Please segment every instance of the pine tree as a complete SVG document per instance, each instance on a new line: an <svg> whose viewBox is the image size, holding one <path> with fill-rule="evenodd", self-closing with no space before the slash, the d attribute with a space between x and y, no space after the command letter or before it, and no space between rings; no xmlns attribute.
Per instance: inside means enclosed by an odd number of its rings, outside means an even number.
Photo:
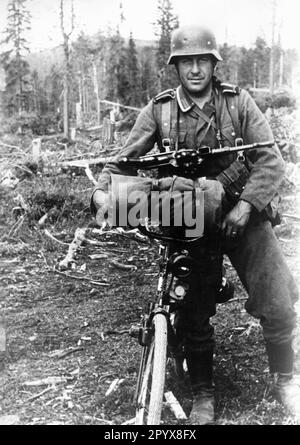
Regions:
<svg viewBox="0 0 300 445"><path fill-rule="evenodd" d="M130 105L139 106L141 103L141 76L139 70L139 66L137 52L135 42L133 38L132 33L130 33L129 41L127 49L127 76L129 87L127 102Z"/></svg>
<svg viewBox="0 0 300 445"><path fill-rule="evenodd" d="M154 96L159 92L157 86L156 67L156 63L154 52L152 47L144 47L141 58L141 83L142 95L141 93L142 104L145 105L149 102L150 98Z"/></svg>
<svg viewBox="0 0 300 445"><path fill-rule="evenodd" d="M32 91L30 84L29 65L25 58L26 54L29 52L28 43L26 38L26 34L30 28L31 16L26 4L28 0L8 0L8 7L7 26L4 32L6 36L2 43L7 47L2 54L1 58L6 74L6 96L7 106L10 114L16 112L28 111L29 107L29 97Z"/></svg>
<svg viewBox="0 0 300 445"><path fill-rule="evenodd" d="M174 29L178 28L179 24L178 17L174 14L172 2L171 0L158 0L158 18L156 24L156 33L159 37L157 53L158 80L159 88L160 90L176 86L178 82L176 73L173 68L168 66L167 63L170 53L171 34Z"/></svg>
<svg viewBox="0 0 300 445"><path fill-rule="evenodd" d="M219 49L221 55L223 59L222 63L217 64L217 77L226 82L238 83L238 68L240 56L240 50L235 46L230 46L226 43L222 44Z"/></svg>
<svg viewBox="0 0 300 445"><path fill-rule="evenodd" d="M267 45L266 41L261 37L257 37L255 44L255 47L253 51L253 55L256 69L255 78L256 76L256 83L257 87L267 87L269 83L270 72L270 49Z"/></svg>
<svg viewBox="0 0 300 445"><path fill-rule="evenodd" d="M124 39L120 34L119 29L114 35L110 37L109 42L109 54L107 62L107 68L106 72L107 80L107 98L112 101L116 101L124 104L127 103L129 86L127 66L127 57Z"/></svg>
<svg viewBox="0 0 300 445"><path fill-rule="evenodd" d="M241 87L248 88L255 86L255 71L256 67L255 63L252 49L248 49L244 47L240 47L240 54L238 68L238 83Z"/></svg>
<svg viewBox="0 0 300 445"><path fill-rule="evenodd" d="M88 112L88 105L93 94L93 74L92 70L93 58L93 54L91 53L93 46L90 38L82 32L81 32L76 41L73 45L72 58L73 78L77 79L78 87L78 96L81 107L84 113Z"/></svg>
<svg viewBox="0 0 300 445"><path fill-rule="evenodd" d="M44 90L45 94L41 102L41 111L45 113L49 112L57 114L59 109L61 108L63 87L63 72L59 69L58 69L56 65L52 65L49 75L45 78L44 83Z"/></svg>

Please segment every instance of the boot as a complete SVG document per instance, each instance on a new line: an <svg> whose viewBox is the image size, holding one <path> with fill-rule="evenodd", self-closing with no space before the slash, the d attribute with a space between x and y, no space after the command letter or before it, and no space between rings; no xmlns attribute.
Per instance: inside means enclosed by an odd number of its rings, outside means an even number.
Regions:
<svg viewBox="0 0 300 445"><path fill-rule="evenodd" d="M233 298L234 294L234 285L224 277L222 279L222 283L221 287L218 292L216 296L216 303L221 304L219 303L224 303L228 301Z"/></svg>
<svg viewBox="0 0 300 445"><path fill-rule="evenodd" d="M270 371L274 376L274 380L272 392L277 401L283 405L290 413L300 419L300 382L296 381L293 375L293 368L294 354L291 341L279 345L267 343L266 346L269 361Z"/></svg>
<svg viewBox="0 0 300 445"><path fill-rule="evenodd" d="M213 370L212 372L213 364L213 350L200 352L190 352L186 354L186 358L190 379L193 396L193 406L190 414L188 423L191 425L202 425L214 423L215 416L214 409L215 400L214 399Z"/></svg>
<svg viewBox="0 0 300 445"><path fill-rule="evenodd" d="M209 388L203 388L203 390L194 395L193 400L193 406L189 416L188 425L206 425L213 424L215 419L214 404L215 406L214 392L214 388L213 387Z"/></svg>
<svg viewBox="0 0 300 445"><path fill-rule="evenodd" d="M291 415L295 416L298 421L300 421L300 382L295 380L292 373L290 374L279 374L275 375L275 380L273 390L274 395L278 402L282 404L288 411Z"/></svg>

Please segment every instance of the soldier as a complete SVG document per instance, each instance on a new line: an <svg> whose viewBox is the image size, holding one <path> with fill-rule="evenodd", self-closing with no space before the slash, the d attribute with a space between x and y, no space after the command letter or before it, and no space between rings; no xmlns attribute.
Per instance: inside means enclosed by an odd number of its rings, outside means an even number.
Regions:
<svg viewBox="0 0 300 445"><path fill-rule="evenodd" d="M298 292L272 228L277 222L277 193L284 175L284 163L278 148L274 146L250 151L242 158L234 154L226 154L204 159L195 176L216 179L223 184L231 206L223 221L224 251L229 257L247 291L249 297L245 305L247 312L260 320L265 341L270 371L274 379L274 387L279 400L295 413L300 413L300 389L293 379L293 364L294 356L292 343L296 317L294 305L298 298ZM171 42L171 53L168 63L175 65L181 85L175 90L171 89L157 95L140 113L125 145L114 161L105 166L93 195L91 208L94 214L107 202L107 192L111 173L130 175L137 174L133 168L121 171L117 164L118 158L122 156L136 157L146 154L157 142L160 150L198 147L202 145L221 148L224 144L234 146L241 137L245 145L274 139L268 123L247 91L233 85L222 83L213 75L218 61L222 60L217 48L215 37L211 31L199 26L188 26L177 29L173 34ZM194 399L190 419L190 424L208 424L214 421L213 352L214 348L213 328L208 320L215 314L215 297L203 283L203 278L194 277L181 326L184 339L184 348ZM195 248L192 255L198 257L204 252ZM212 254L210 265L213 270L214 262ZM207 245L208 257L211 252Z"/></svg>

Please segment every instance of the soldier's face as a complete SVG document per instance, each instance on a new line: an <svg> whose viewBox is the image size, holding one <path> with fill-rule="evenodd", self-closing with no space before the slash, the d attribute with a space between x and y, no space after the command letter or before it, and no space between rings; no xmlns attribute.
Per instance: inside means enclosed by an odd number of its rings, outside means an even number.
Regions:
<svg viewBox="0 0 300 445"><path fill-rule="evenodd" d="M177 64L177 68L180 79L183 85L190 94L199 95L204 93L211 81L214 71L215 63L212 57L208 56L186 56L182 57L178 57Z"/></svg>

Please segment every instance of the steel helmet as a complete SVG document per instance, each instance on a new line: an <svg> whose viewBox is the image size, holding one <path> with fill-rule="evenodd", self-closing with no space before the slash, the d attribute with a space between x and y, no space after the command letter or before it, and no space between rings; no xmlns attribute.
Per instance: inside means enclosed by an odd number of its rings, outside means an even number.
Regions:
<svg viewBox="0 0 300 445"><path fill-rule="evenodd" d="M218 51L217 46L216 40L215 36L212 31L207 28L201 26L195 25L193 26L183 26L175 30L172 35L171 42L171 53L167 64L174 64L176 57L181 56L195 55L210 54L214 56L216 60L221 61L223 60Z"/></svg>

